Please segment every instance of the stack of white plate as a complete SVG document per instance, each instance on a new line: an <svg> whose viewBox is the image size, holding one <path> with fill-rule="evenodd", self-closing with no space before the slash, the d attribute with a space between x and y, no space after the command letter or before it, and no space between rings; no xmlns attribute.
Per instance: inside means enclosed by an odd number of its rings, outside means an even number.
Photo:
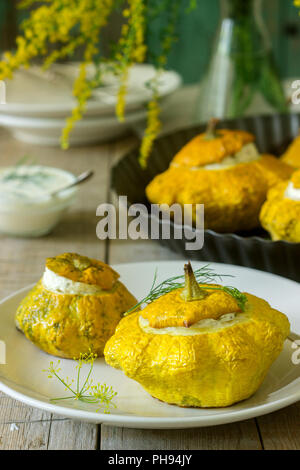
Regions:
<svg viewBox="0 0 300 470"><path fill-rule="evenodd" d="M42 145L59 146L61 133L65 125L65 121L76 104L76 101L72 95L72 87L74 80L78 74L78 64L72 63L70 64L55 64L47 72L41 72L39 68L35 67L17 72L12 80L6 82L6 104L0 104L0 125L10 129L16 139L25 142ZM141 124L146 118L147 101L151 98L151 81L156 73L152 65L138 65L131 68L128 83L128 91L126 101L126 117L124 122L120 122L115 115L119 79L106 69L102 71L102 82L101 87L95 89L89 102L83 119L76 123L75 127L70 136L70 145L81 145L107 141L125 134L131 128ZM158 91L161 99L162 108L166 105L168 96L174 93L181 85L181 78L176 72L168 71L159 75ZM91 67L89 73L92 78L95 71Z"/></svg>

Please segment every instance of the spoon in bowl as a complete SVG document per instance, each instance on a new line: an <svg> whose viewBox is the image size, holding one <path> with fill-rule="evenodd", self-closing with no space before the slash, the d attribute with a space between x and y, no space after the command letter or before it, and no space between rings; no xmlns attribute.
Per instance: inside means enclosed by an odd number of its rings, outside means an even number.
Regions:
<svg viewBox="0 0 300 470"><path fill-rule="evenodd" d="M61 192L71 188L80 184L86 181L91 178L94 174L94 171L90 170L88 170L76 177L76 179L71 183L50 193L51 197L53 197L57 195Z"/></svg>

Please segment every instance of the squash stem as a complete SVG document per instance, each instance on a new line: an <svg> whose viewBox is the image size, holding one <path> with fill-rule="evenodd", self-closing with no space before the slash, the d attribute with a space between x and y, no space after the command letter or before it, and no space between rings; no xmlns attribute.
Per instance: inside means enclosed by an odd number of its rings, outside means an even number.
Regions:
<svg viewBox="0 0 300 470"><path fill-rule="evenodd" d="M182 299L187 302L196 300L200 300L206 297L207 293L205 290L200 287L196 279L191 265L190 262L189 263L184 265L185 281L185 285L183 290L181 294Z"/></svg>
<svg viewBox="0 0 300 470"><path fill-rule="evenodd" d="M208 123L207 126L205 134L205 139L208 140L212 140L218 137L216 130L216 127L219 122L219 119L215 118L211 118Z"/></svg>

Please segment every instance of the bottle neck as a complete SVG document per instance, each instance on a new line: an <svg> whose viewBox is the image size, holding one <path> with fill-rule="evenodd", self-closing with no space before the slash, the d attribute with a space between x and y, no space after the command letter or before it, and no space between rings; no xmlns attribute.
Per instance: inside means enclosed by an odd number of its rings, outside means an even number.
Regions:
<svg viewBox="0 0 300 470"><path fill-rule="evenodd" d="M221 34L224 38L224 43L229 41L231 49L238 51L241 49L247 50L247 43L251 43L253 48L258 52L262 50L269 50L271 46L270 38L263 18L262 9L263 4L261 0L221 0Z"/></svg>
<svg viewBox="0 0 300 470"><path fill-rule="evenodd" d="M221 0L221 12L223 18L230 18L237 21L242 21L248 19L252 16L255 20L258 17L262 17L262 0Z"/></svg>

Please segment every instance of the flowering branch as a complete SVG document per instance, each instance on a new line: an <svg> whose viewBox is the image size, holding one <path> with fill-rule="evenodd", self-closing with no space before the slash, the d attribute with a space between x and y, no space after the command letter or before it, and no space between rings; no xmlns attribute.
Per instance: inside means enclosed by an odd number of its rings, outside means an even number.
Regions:
<svg viewBox="0 0 300 470"><path fill-rule="evenodd" d="M153 95L148 107L148 119L147 126L141 147L140 163L145 168L154 140L160 130L158 82L159 76L166 64L168 54L172 44L176 40L175 33L180 8L183 4L188 3L188 9L195 8L197 0L126 0L68 0L46 0L42 2L35 0L22 0L19 5L20 8L34 7L29 16L22 24L23 34L17 37L16 42L17 47L14 53L6 52L0 64L0 80L7 78L12 78L14 72L21 67L29 67L33 60L41 57L44 70L56 61L72 57L79 48L83 48L83 59L73 87L73 94L78 102L67 121L61 137L61 146L68 149L70 133L76 122L81 119L85 111L87 102L91 96L93 89L99 86L101 71L99 65L107 60L101 57L99 43L103 27L108 24L112 13L116 8L122 8L125 21L118 41L111 56L113 72L119 77L120 83L116 108L116 113L120 121L124 119L125 102L129 69L134 64L144 62L148 51L145 42L145 33L153 11L165 11L168 17L167 26L160 32L161 40L161 52L156 61L158 72L151 84ZM96 63L96 76L91 79L88 72L88 66Z"/></svg>

